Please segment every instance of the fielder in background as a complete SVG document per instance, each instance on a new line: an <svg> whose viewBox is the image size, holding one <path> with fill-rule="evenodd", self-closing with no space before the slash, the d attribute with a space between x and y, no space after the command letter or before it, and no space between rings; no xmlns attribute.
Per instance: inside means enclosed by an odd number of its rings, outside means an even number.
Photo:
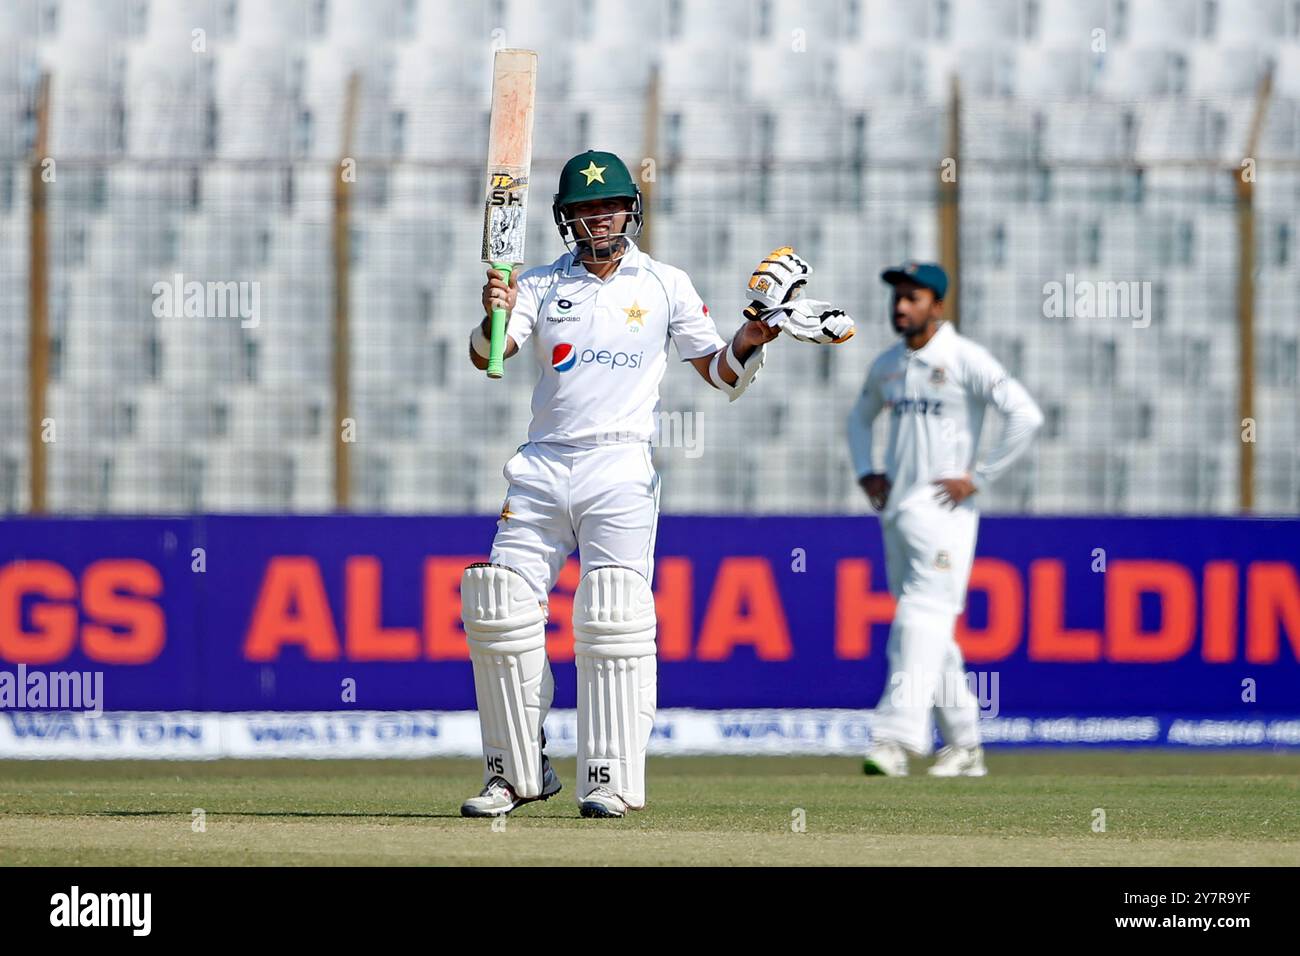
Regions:
<svg viewBox="0 0 1300 956"><path fill-rule="evenodd" d="M582 575L572 606L577 674L577 797L583 817L619 817L646 804L645 757L656 709L656 614L651 586L660 484L649 451L670 342L710 385L734 401L751 385L765 358L765 345L784 330L797 340L839 342L852 335L852 320L826 303L795 302L812 270L786 246L759 264L746 289L753 313L725 343L686 273L643 254L634 243L642 224L642 197L625 164L609 152L587 151L564 165L552 209L568 254L506 282L492 269L483 290L483 307L508 309L506 360L532 337L537 370L528 440L503 468L508 487L488 563L471 565L462 576L462 616L470 647L485 758L484 789L461 806L463 816L498 816L562 789L544 751L543 723L553 698L553 681L544 643L548 596L564 563L577 547ZM479 370L487 368L489 317L471 335L470 359Z"/></svg>
<svg viewBox="0 0 1300 956"><path fill-rule="evenodd" d="M909 753L925 757L932 751L934 717L945 744L929 772L937 776L984 776L986 772L978 724L978 701L967 684L964 659L954 637L955 622L964 609L980 516L973 498L1025 451L1044 418L1030 395L985 349L958 334L942 317L948 276L938 264L910 262L881 274L892 287L892 326L903 338L874 361L847 425L853 466L873 508L881 513L889 588L897 602L887 647L889 675L872 723L872 746L863 764L866 774L906 775ZM1001 438L979 465L975 461L985 410L990 405L1004 416ZM871 426L886 407L891 416L884 474L875 472Z"/></svg>

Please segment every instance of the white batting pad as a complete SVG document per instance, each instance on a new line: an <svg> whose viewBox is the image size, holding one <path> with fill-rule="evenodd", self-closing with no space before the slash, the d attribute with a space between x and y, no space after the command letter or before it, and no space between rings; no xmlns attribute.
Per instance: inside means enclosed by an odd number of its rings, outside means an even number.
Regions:
<svg viewBox="0 0 1300 956"><path fill-rule="evenodd" d="M485 760L484 781L498 774L511 783L519 797L537 797L542 792L541 728L553 696L553 681L545 649L545 618L537 598L524 578L513 570L495 565L473 564L464 571L461 587L462 617L470 648Z"/></svg>
<svg viewBox="0 0 1300 956"><path fill-rule="evenodd" d="M573 620L578 681L577 698L578 802L599 785L620 795L629 807L640 808L645 804L645 757L656 709L656 619L653 594L644 576L624 567L609 566L592 569L581 581L574 598Z"/></svg>

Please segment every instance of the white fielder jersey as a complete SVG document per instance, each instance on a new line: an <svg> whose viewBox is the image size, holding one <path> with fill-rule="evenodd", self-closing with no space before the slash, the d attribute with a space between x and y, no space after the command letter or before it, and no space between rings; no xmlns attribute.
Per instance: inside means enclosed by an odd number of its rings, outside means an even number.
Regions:
<svg viewBox="0 0 1300 956"><path fill-rule="evenodd" d="M725 345L688 276L681 270L656 261L631 244L616 270L602 282L568 252L550 265L529 270L519 277L516 303L506 330L521 348L532 337L539 377L533 393L528 441L583 445L650 440L653 436L661 382L666 371L669 340L682 361L711 355Z"/></svg>
<svg viewBox="0 0 1300 956"><path fill-rule="evenodd" d="M902 339L874 361L848 423L848 439L857 477L873 473L872 423L883 408L891 413L885 472L892 485L884 514L891 516L912 497L934 494L934 480L969 475L981 491L1024 451L1044 418L1028 392L981 346L965 338L944 321L927 344L913 352ZM1001 438L982 463L975 463L985 410L990 404L1005 416Z"/></svg>

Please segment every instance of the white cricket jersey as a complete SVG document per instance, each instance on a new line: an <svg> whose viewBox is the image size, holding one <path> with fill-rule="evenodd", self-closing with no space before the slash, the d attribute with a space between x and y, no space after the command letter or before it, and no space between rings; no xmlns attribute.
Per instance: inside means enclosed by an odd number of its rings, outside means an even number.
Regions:
<svg viewBox="0 0 1300 956"><path fill-rule="evenodd" d="M516 304L506 330L521 348L531 336L539 375L533 394L528 441L588 445L651 440L670 339L682 361L711 355L725 345L688 276L682 270L656 261L631 245L614 272L602 282L568 252L548 266L532 269L519 276Z"/></svg>
<svg viewBox="0 0 1300 956"><path fill-rule="evenodd" d="M969 475L981 491L1025 450L1044 417L1028 393L986 349L960 335L945 321L925 346L913 352L902 339L874 361L848 423L848 440L857 477L877 471L873 465L872 423L882 409L889 409L891 417L885 468L891 487L884 514L892 515L913 496L935 493L931 485L936 479ZM985 410L990 404L1005 416L1002 436L981 464L975 462Z"/></svg>

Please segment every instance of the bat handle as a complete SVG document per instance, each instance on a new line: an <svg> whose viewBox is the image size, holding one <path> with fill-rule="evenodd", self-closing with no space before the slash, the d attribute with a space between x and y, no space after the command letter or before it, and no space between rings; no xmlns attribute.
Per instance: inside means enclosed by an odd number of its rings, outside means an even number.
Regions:
<svg viewBox="0 0 1300 956"><path fill-rule="evenodd" d="M491 314L489 352L487 374L489 378L500 379L503 375L507 314L506 310L501 308L493 308ZM493 262L492 267L499 272L508 287L514 266L510 263L499 263Z"/></svg>

